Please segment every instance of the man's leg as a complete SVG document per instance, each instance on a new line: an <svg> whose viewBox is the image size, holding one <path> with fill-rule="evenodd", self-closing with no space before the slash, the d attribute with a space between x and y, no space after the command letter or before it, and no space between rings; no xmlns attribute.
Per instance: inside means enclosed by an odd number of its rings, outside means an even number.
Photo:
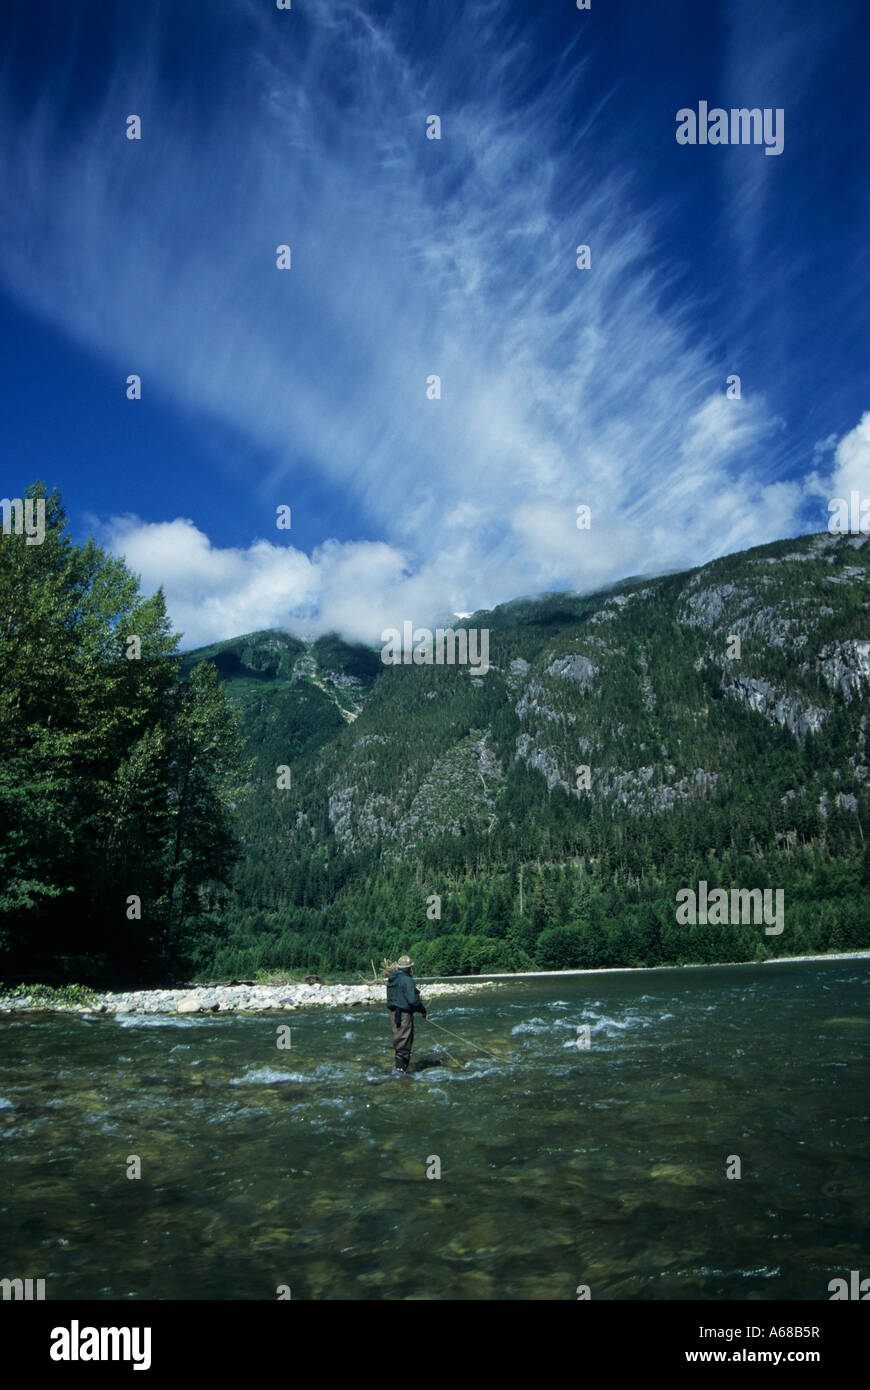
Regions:
<svg viewBox="0 0 870 1390"><path fill-rule="evenodd" d="M392 1013L393 1027L393 1039L397 1071L407 1071L414 1037L413 1016L411 1012L397 1009Z"/></svg>
<svg viewBox="0 0 870 1390"><path fill-rule="evenodd" d="M403 1041L404 1065L405 1069L408 1070L414 1039L414 1017L413 1013L409 1011L405 1016L407 1020L404 1043Z"/></svg>
<svg viewBox="0 0 870 1390"><path fill-rule="evenodd" d="M403 1069L400 1064L399 1052L402 1042L403 1035L402 1020L403 1015L401 1010L395 1008L391 1008L390 1013L394 1051L395 1052L394 1065L395 1069L399 1070Z"/></svg>

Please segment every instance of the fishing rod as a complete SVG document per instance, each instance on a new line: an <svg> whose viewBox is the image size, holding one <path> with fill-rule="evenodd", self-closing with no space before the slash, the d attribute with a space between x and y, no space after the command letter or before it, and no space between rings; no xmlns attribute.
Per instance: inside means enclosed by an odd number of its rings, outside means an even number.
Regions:
<svg viewBox="0 0 870 1390"><path fill-rule="evenodd" d="M437 1023L429 1017L427 1021L437 1028L474 1049L483 1051L497 1060L502 1060L498 1055L482 1045L473 1042L457 1034Z"/></svg>

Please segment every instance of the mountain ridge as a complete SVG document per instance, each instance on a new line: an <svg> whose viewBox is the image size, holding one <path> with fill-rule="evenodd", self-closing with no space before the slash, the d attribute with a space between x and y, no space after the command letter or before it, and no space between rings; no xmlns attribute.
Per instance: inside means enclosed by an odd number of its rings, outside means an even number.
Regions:
<svg viewBox="0 0 870 1390"><path fill-rule="evenodd" d="M868 537L819 534L760 545L687 570L594 590L512 600L462 622L490 630L490 670L434 665L383 666L375 649L333 636L299 644L285 688L260 680L258 706L249 677L227 670L221 683L242 712L255 771L239 815L246 857L236 877L220 968L228 973L280 965L349 966L412 940L431 973L469 964L467 940L487 942L471 953L471 968L596 961L720 958L722 949L764 954L781 946L751 933L682 940L674 936L671 887L708 865L726 879L743 865L768 886L786 866L793 896L792 947L811 950L870 944L853 908L866 892L867 720L862 708L870 681ZM813 920L808 893L821 864L853 885ZM254 669L274 666L274 632L230 640L245 644ZM601 925L611 899L612 915L633 923L625 941ZM537 871L520 898L518 871L527 863L555 866ZM291 767L291 788L276 788L277 766ZM338 708L353 700L352 721Z"/></svg>

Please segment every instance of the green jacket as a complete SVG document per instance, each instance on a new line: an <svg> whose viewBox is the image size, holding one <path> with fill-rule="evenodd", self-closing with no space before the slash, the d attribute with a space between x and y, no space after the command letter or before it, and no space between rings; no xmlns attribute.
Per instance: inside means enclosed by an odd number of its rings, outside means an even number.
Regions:
<svg viewBox="0 0 870 1390"><path fill-rule="evenodd" d="M412 1012L425 1012L425 1007L408 969L394 971L388 976L387 987L387 1007Z"/></svg>

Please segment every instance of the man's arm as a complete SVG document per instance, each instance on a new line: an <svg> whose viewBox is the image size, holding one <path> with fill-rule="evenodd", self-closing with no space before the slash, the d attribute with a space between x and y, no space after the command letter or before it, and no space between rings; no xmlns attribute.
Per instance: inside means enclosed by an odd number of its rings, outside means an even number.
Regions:
<svg viewBox="0 0 870 1390"><path fill-rule="evenodd" d="M410 976L405 976L402 982L402 990L406 1002L404 1005L410 1012L420 1012L426 1018L426 1010L417 988Z"/></svg>
<svg viewBox="0 0 870 1390"><path fill-rule="evenodd" d="M414 986L414 991L415 1001L414 1005L415 1009L421 1013L424 1018L427 1018L427 1013L425 1005L416 986Z"/></svg>

